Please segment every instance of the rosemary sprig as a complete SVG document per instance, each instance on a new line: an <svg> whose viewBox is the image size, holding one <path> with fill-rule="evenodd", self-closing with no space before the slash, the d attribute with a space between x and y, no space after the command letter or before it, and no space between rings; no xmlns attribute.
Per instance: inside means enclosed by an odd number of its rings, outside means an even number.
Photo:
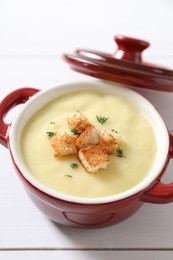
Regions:
<svg viewBox="0 0 173 260"><path fill-rule="evenodd" d="M116 153L117 151L116 156L121 157L127 158L124 156L123 150L119 148L117 148L116 151Z"/></svg>
<svg viewBox="0 0 173 260"><path fill-rule="evenodd" d="M79 167L80 166L76 163L72 162L70 165L72 169L75 169Z"/></svg>
<svg viewBox="0 0 173 260"><path fill-rule="evenodd" d="M109 118L110 117L97 116L96 115L97 120L100 124L104 124Z"/></svg>
<svg viewBox="0 0 173 260"><path fill-rule="evenodd" d="M74 128L70 130L73 134L74 135L80 135L81 133L75 128Z"/></svg>
<svg viewBox="0 0 173 260"><path fill-rule="evenodd" d="M46 132L47 136L49 139L57 134L57 132Z"/></svg>

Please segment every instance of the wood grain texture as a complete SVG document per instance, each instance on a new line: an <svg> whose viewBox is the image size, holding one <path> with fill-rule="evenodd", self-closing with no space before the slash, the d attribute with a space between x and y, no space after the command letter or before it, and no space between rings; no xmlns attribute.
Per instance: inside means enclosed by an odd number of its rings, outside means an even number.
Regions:
<svg viewBox="0 0 173 260"><path fill-rule="evenodd" d="M44 251L18 251L0 252L0 255L1 259L6 260L24 260L22 259L28 260L32 259L33 260L40 258L43 260L52 259L50 260L55 260L59 259L64 260L74 259L91 260L103 260L105 259L112 260L116 259L121 260L130 260L128 259L139 260L137 259L144 260L148 259L157 260L161 260L165 259L168 260L172 260L173 255L172 251L165 252L161 251L154 252L138 251L134 252L130 251L121 252L113 251L76 251L51 251L46 251L42 250Z"/></svg>

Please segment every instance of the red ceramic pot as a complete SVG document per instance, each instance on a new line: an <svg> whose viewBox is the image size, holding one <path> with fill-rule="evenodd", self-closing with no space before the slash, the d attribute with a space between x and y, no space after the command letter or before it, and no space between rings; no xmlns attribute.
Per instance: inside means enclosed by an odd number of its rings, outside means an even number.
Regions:
<svg viewBox="0 0 173 260"><path fill-rule="evenodd" d="M32 88L27 88L19 89L6 96L0 105L0 139L1 143L8 147L17 172L30 198L40 210L52 220L65 225L80 227L96 227L114 224L125 219L134 213L144 202L155 203L168 203L173 201L173 184L163 184L160 180L173 153L173 137L168 131L161 117L152 105L142 96L131 90L114 84L98 81L90 82L80 82L63 85L44 91L40 91ZM129 190L119 194L107 197L99 198L80 198L56 192L46 187L34 178L28 170L23 160L20 145L21 133L25 125L32 115L39 109L47 103L55 98L63 94L78 90L79 89L94 89L99 92L119 95L131 102L146 116L151 123L157 142L157 151L156 158L150 171L143 181ZM9 110L20 103L25 103L11 124L4 123L4 117Z"/></svg>

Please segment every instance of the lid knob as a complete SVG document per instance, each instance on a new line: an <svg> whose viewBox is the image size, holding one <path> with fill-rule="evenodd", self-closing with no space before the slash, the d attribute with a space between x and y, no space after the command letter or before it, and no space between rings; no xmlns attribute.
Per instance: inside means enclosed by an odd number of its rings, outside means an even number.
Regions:
<svg viewBox="0 0 173 260"><path fill-rule="evenodd" d="M149 47L150 44L147 42L139 39L128 37L121 35L116 35L114 39L118 46L118 47L114 55L114 56L116 59L120 59L129 60L135 62L142 63L142 51Z"/></svg>

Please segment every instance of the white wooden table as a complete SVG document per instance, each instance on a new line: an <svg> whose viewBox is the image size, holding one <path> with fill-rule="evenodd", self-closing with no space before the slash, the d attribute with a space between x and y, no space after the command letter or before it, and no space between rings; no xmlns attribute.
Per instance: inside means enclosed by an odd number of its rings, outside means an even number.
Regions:
<svg viewBox="0 0 173 260"><path fill-rule="evenodd" d="M24 86L46 89L62 83L83 79L93 80L88 77L71 71L61 58L62 53L72 51L78 47L85 47L114 53L115 46L112 36L118 33L150 41L153 45L144 55L145 60L156 62L173 68L173 36L172 32L173 24L173 1L167 0L147 0L143 1L135 0L82 0L34 0L0 0L0 100L11 91ZM173 204L162 205L146 204L136 213L126 221L110 227L99 229L75 229L56 224L47 219L32 203L27 196L14 170L8 150L0 146L0 259L4 260L51 259L71 260L76 259L84 260L95 259L121 259L125 260L162 259L173 259ZM142 90L138 91L151 101L163 117L169 129L173 129L173 94L152 92ZM163 180L169 182L173 181L173 164L171 161ZM11 120L12 115L5 120Z"/></svg>

